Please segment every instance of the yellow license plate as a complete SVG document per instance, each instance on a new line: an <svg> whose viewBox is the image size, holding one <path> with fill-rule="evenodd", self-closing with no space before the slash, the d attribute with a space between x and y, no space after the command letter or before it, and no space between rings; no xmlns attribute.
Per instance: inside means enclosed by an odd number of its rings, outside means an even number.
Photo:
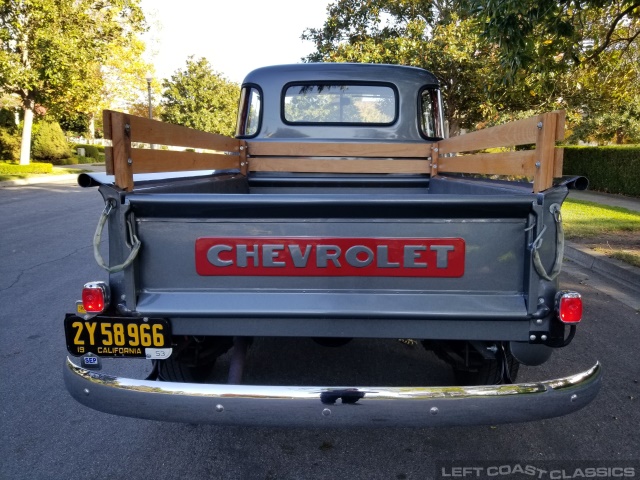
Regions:
<svg viewBox="0 0 640 480"><path fill-rule="evenodd" d="M169 321L165 319L147 319L137 318L127 319L119 317L96 317L86 320L78 316L70 314L65 319L65 332L68 352L75 356L80 356L90 353L103 357L130 357L149 358L149 351L171 348L171 334Z"/></svg>

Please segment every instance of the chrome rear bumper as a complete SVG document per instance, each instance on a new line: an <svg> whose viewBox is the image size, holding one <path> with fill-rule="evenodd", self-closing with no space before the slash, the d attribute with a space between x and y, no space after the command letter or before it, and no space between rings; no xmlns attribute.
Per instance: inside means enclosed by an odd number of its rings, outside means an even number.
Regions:
<svg viewBox="0 0 640 480"><path fill-rule="evenodd" d="M215 384L191 384L149 381L115 377L83 369L67 358L64 370L64 378L68 390L77 401L95 410L118 415L154 420L225 425L332 427L375 426L408 426L412 427L497 424L529 421L565 415L583 408L595 398L601 383L601 368L599 363L588 370L568 377L543 382L508 385L465 387L290 387Z"/></svg>

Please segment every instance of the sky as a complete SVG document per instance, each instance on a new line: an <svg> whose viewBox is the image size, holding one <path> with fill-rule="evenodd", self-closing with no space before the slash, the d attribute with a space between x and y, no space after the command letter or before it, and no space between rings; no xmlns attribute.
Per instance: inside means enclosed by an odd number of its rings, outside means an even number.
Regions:
<svg viewBox="0 0 640 480"><path fill-rule="evenodd" d="M321 28L326 18L326 7L335 0L142 0L141 4L151 28L145 38L149 52L146 59L154 65L156 78L160 79L169 78L176 70L185 68L188 56L193 55L197 58L206 57L214 70L233 82L241 83L245 75L255 68L270 65L301 62L301 58L314 51L312 42L300 40L300 36L306 28Z"/></svg>

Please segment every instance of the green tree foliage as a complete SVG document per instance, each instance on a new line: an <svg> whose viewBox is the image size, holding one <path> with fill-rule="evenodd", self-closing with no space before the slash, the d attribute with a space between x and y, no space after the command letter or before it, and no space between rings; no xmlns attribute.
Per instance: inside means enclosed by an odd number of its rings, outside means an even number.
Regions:
<svg viewBox="0 0 640 480"><path fill-rule="evenodd" d="M144 18L137 0L5 0L0 3L0 90L20 96L24 113L21 163L28 163L33 113L36 104L44 106L53 114L65 112L91 112L100 100L104 83L100 65L112 58L114 45L128 45L144 27Z"/></svg>
<svg viewBox="0 0 640 480"><path fill-rule="evenodd" d="M176 71L170 79L163 81L164 88L161 117L163 121L201 130L230 136L234 135L235 130L239 92L239 85L229 81L220 74L213 71L211 66L205 58L195 59L189 56L184 69Z"/></svg>
<svg viewBox="0 0 640 480"><path fill-rule="evenodd" d="M490 41L499 45L502 65L510 75L515 75L519 69L536 70L556 70L559 65L558 58L572 65L593 61L606 51L627 49L640 36L640 2L636 0L616 0L609 2L598 0L506 0L497 2L492 0L469 0L470 10L476 17L485 37Z"/></svg>
<svg viewBox="0 0 640 480"><path fill-rule="evenodd" d="M490 0L338 0L329 6L327 18L322 28L305 30L301 38L314 42L317 50L307 57L308 61L344 61L405 64L425 68L433 72L440 80L451 135L455 135L460 128L472 129L556 109L567 109L572 140L607 141L628 142L639 137L635 120L640 107L637 86L640 82L640 60L638 36L640 30L638 2L590 0L586 2L535 0L494 2Z"/></svg>
<svg viewBox="0 0 640 480"><path fill-rule="evenodd" d="M90 116L87 114L75 112L61 115L58 120L59 123L62 129L69 134L81 136L87 134L89 131Z"/></svg>
<svg viewBox="0 0 640 480"><path fill-rule="evenodd" d="M481 39L475 23L459 15L460 5L455 1L419 0L375 0L371 1L353 0L339 0L328 7L328 17L321 29L307 29L301 38L315 42L316 51L307 57L308 61L391 63L421 67L431 71L439 78L446 107L446 114L451 134L456 134L462 128L471 128L485 117L490 108L487 91L496 80L497 64L494 49L485 41Z"/></svg>
<svg viewBox="0 0 640 480"><path fill-rule="evenodd" d="M531 94L528 108L539 109L567 108L571 140L625 143L636 141L640 136L638 121L640 102L637 86L640 82L640 2L627 0L608 2L589 0L585 2L537 0L495 2L488 0L470 0L471 10L484 38L499 47L498 56L504 76L504 89L512 91L520 85ZM509 107L515 110L515 105L509 100Z"/></svg>
<svg viewBox="0 0 640 480"><path fill-rule="evenodd" d="M62 159L70 157L71 154L69 145L60 126L57 122L51 122L45 121L41 123L37 132L34 136L32 152L33 157L37 159L49 161L52 163L57 163Z"/></svg>

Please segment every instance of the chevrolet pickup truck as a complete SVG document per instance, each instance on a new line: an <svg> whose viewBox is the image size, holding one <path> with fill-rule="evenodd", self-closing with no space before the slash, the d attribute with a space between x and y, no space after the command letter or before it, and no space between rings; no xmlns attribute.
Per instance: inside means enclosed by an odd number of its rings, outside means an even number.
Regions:
<svg viewBox="0 0 640 480"><path fill-rule="evenodd" d="M87 282L73 312L66 315L64 323L68 353L63 373L67 389L78 402L102 412L146 419L227 425L267 425L340 426L378 425L413 426L493 424L550 418L579 410L595 397L602 381L600 364L567 377L517 384L519 364L538 366L570 343L582 318L582 297L576 292L560 290L557 277L563 260L563 235L560 209L570 186L580 186L581 179L562 179L562 150L555 145L564 135L564 112L554 112L446 139L442 102L437 77L422 69L393 65L324 63L265 67L251 72L242 83L235 139L112 111L104 111L105 135L110 141L105 174L82 174L78 182L85 187L97 186L105 202L94 240L95 259L108 273L108 281ZM251 385L242 383L245 355L253 337L305 337L332 348L347 344L352 338L410 340L435 353L451 371L452 384L413 386L349 385ZM122 378L99 371L106 358L139 358L153 361L152 373L145 379ZM206 383L219 356L229 358L229 383ZM108 228L108 261L101 252L103 229Z"/></svg>

